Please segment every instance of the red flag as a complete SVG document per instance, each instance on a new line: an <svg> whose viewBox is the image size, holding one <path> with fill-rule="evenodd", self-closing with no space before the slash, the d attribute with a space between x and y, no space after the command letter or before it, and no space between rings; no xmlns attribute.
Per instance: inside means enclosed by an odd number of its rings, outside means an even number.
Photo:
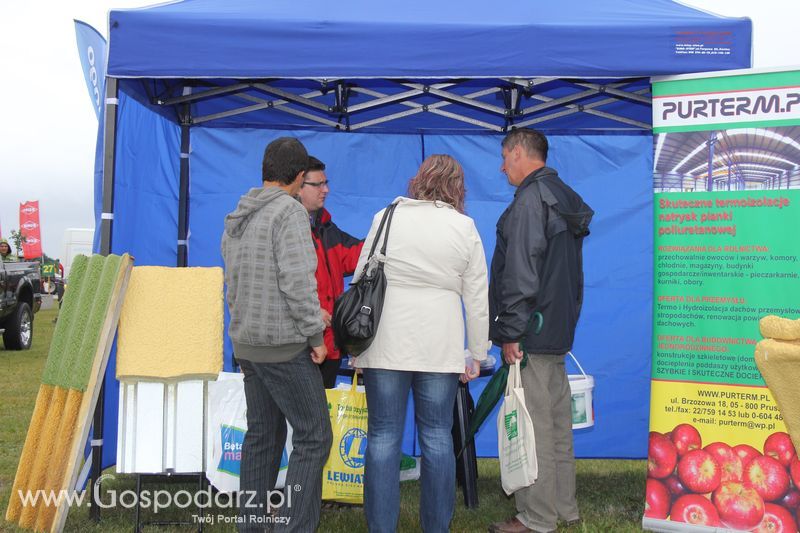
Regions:
<svg viewBox="0 0 800 533"><path fill-rule="evenodd" d="M20 233L26 238L22 245L24 258L28 260L42 256L41 233L38 201L30 201L20 205L19 218Z"/></svg>

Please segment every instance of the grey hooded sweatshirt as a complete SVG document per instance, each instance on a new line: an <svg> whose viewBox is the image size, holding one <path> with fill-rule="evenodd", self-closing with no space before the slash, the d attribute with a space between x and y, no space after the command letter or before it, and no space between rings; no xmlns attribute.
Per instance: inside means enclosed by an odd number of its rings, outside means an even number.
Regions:
<svg viewBox="0 0 800 533"><path fill-rule="evenodd" d="M221 248L225 266L225 279L227 286L227 302L231 317L229 332L237 358L262 363L285 362L314 346L322 345L324 325L321 316L315 276L317 261L312 241L307 213L303 206L282 189L271 186L264 188L254 188L241 198L236 210L226 216Z"/></svg>

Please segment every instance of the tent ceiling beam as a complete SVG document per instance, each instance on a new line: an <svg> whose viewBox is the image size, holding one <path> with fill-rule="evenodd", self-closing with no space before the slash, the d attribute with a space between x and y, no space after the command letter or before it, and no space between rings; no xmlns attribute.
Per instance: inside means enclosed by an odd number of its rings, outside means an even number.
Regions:
<svg viewBox="0 0 800 533"><path fill-rule="evenodd" d="M588 90L558 98L550 98L543 103L532 106L521 110L523 115L528 114L563 105L600 94L605 91L602 91L597 88L592 88ZM629 82L619 82L602 86L597 85L596 87L604 87L614 90L627 84ZM517 85L527 87L526 83L519 83L522 81L514 78L513 82ZM531 97L543 100L532 93ZM607 100L608 103L615 101L613 100ZM577 86L581 84L572 83Z"/></svg>
<svg viewBox="0 0 800 533"><path fill-rule="evenodd" d="M613 83L598 84L577 80L544 77L539 78L501 78L487 84L494 85L466 94L454 89L460 85L474 80L462 79L430 84L394 79L383 80L391 86L407 89L395 94L358 85L358 80L306 80L319 84L319 89L300 94L284 87L271 85L274 79L218 86L199 80L184 80L176 85L164 82L164 91L150 100L157 104L183 110L191 103L195 113L200 109L215 111L191 117L189 124L198 125L249 113L274 109L322 125L340 130L355 131L422 113L429 113L490 131L501 132L510 128L540 124L577 113L589 114L639 129L650 130L651 124L599 108L623 100L650 104L649 87L633 91L623 89L634 82L641 88L641 78L621 80ZM239 100L250 104L236 104L224 110L205 107L201 102L214 99ZM351 123L358 113L394 105L383 112L387 114ZM538 87L558 82L553 98L539 92ZM368 96L369 100L349 105L353 93ZM485 98L499 92L503 105L493 104ZM538 100L537 104L521 108L524 99ZM578 91L561 96L558 92L571 89ZM255 96L254 91L268 95L274 99ZM487 120L479 112L500 118ZM398 105L410 108L397 112ZM441 109L453 105L461 109ZM183 94L171 96L183 88ZM416 100L425 96L424 104ZM597 101L597 96L608 96ZM547 109L555 112L543 114Z"/></svg>
<svg viewBox="0 0 800 533"><path fill-rule="evenodd" d="M469 98L477 98L497 93L501 91L502 89L495 87L474 92L466 95ZM384 93L366 88L360 87L352 87L353 92L361 93L378 98L386 96ZM441 101L427 106L429 112L447 106L452 105L452 102L446 101ZM423 105L415 102L405 101L399 103L405 106L416 108L422 111Z"/></svg>
<svg viewBox="0 0 800 533"><path fill-rule="evenodd" d="M650 129L651 125L643 122L596 110L593 108L611 103L617 100L616 98L608 98L585 105L571 104L565 105L568 109L540 117L516 123L516 127L523 127L543 122L560 117L581 112L606 118L644 129ZM535 94L531 97L549 102L551 98ZM635 91L635 94L645 94L649 92L649 88Z"/></svg>
<svg viewBox="0 0 800 533"><path fill-rule="evenodd" d="M422 84L412 83L403 83L402 85L420 90L421 92L437 96L446 100L483 110L503 116L507 115L507 111L505 108L482 102L473 99L469 97L462 96L446 91L438 89L436 86L427 86Z"/></svg>
<svg viewBox="0 0 800 533"><path fill-rule="evenodd" d="M538 104L522 109L521 111L523 115L529 115L533 113L556 107L563 106L567 104L599 94L597 90L589 90L579 93L573 94L558 98L549 98L543 103ZM531 97L541 100L536 94Z"/></svg>
<svg viewBox="0 0 800 533"><path fill-rule="evenodd" d="M279 99L269 100L244 93L232 95L246 101L255 102L255 105L248 106L222 112L196 117L192 118L192 123L197 124L214 120L261 110L270 108L279 109L289 103L288 101ZM301 95L305 98L311 98L320 96L324 93L320 91L312 91Z"/></svg>
<svg viewBox="0 0 800 533"><path fill-rule="evenodd" d="M204 99L221 96L242 91L251 88L253 84L245 83L210 89L197 93L186 94L178 97L163 99L157 98L155 103L159 105L168 106L192 102Z"/></svg>
<svg viewBox="0 0 800 533"><path fill-rule="evenodd" d="M337 129L345 129L340 122L339 122L328 119L306 112L286 106L275 108L276 110L312 121Z"/></svg>
<svg viewBox="0 0 800 533"><path fill-rule="evenodd" d="M407 111L396 113L350 126L351 131L401 118L415 114L424 112L428 112L495 131L500 132L505 128L487 122L442 110L441 108L447 106L452 105L452 102L446 101L441 101L434 104L426 105L420 104L416 102L405 101L400 104L413 108ZM500 92L501 88L489 88L483 90L474 92L464 96L467 98L476 98ZM364 88L354 87L352 91L379 98L386 96L384 93Z"/></svg>
<svg viewBox="0 0 800 533"><path fill-rule="evenodd" d="M263 83L253 83L253 88L266 93L275 95L285 100L316 109L323 112L327 113L332 111L331 107L322 103L313 100L309 98L305 98L287 91L273 87Z"/></svg>
<svg viewBox="0 0 800 533"><path fill-rule="evenodd" d="M385 105L393 103L401 103L405 104L407 100L425 93L421 87L393 95L387 95L383 93L376 93L378 94L382 94L383 96L364 103L351 106L345 110L349 113L353 113L382 105ZM448 83L446 84L438 84L431 87L436 87L444 88L456 85L453 83Z"/></svg>
<svg viewBox="0 0 800 533"><path fill-rule="evenodd" d="M545 102L521 110L520 115L524 116L536 112L555 107L563 106L576 112L584 112L644 129L650 129L650 124L634 120L598 110L592 110L593 108L611 103L617 100L623 99L632 100L650 106L652 102L650 96L645 96L650 90L627 91L618 89L636 80L630 80L602 85L580 81L565 80L577 87L587 87L589 90L558 98L551 98L533 93L529 96ZM517 126L536 124L572 113L560 112L518 123ZM573 102L601 94L607 94L613 97L584 105L569 105ZM531 85L526 80L518 78L507 78L506 81L528 89Z"/></svg>
<svg viewBox="0 0 800 533"><path fill-rule="evenodd" d="M512 84L517 85L526 89L530 89L536 86L559 80L560 78L555 77L551 77L523 78L509 77L511 78L501 78L505 81Z"/></svg>
<svg viewBox="0 0 800 533"><path fill-rule="evenodd" d="M645 104L652 105L652 99L649 97L622 90L616 89L619 84L614 84L602 85L584 82L575 82L575 85L595 89L599 92L613 95Z"/></svg>

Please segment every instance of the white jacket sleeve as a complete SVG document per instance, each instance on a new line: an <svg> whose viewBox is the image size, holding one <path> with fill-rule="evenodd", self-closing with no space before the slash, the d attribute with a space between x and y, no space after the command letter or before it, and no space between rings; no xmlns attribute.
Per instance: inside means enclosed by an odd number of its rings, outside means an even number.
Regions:
<svg viewBox="0 0 800 533"><path fill-rule="evenodd" d="M468 265L462 276L462 298L466 315L467 348L472 354L474 360L483 361L487 357L489 326L487 265L482 242L473 221L471 221L469 239L471 246L471 252Z"/></svg>

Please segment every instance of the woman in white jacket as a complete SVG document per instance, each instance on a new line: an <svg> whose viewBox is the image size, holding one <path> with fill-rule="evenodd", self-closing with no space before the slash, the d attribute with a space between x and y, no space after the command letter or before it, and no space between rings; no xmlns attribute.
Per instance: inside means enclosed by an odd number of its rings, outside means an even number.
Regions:
<svg viewBox="0 0 800 533"><path fill-rule="evenodd" d="M372 344L355 362L363 370L368 406L368 433L365 470L365 511L370 532L394 532L397 527L399 508L399 465L408 394L413 391L416 424L422 454L420 508L420 528L427 533L447 532L453 514L455 495L455 460L451 434L454 404L459 376L465 382L479 375L479 361L486 358L488 327L487 265L481 241L472 219L463 214L465 189L462 168L456 160L446 155L432 155L424 161L409 185L409 198L399 196L389 232L385 266L387 288L380 323ZM376 214L355 271L361 272L382 216L382 211ZM465 328L470 359L464 356Z"/></svg>

